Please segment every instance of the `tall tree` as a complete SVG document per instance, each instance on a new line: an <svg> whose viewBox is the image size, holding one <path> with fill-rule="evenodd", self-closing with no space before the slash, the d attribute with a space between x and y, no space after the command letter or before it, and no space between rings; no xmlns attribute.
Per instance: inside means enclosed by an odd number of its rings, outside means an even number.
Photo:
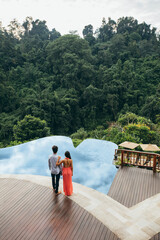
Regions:
<svg viewBox="0 0 160 240"><path fill-rule="evenodd" d="M41 138L49 135L50 131L47 125L46 121L42 120L38 118L36 118L30 115L26 115L23 120L19 121L18 122L16 125L15 124L13 129L14 135L14 139L17 141L21 141L32 140L37 138Z"/></svg>

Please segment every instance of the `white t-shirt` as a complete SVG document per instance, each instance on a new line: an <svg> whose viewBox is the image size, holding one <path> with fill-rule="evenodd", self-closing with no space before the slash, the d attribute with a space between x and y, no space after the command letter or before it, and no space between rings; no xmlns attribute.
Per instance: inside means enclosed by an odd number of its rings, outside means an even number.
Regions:
<svg viewBox="0 0 160 240"><path fill-rule="evenodd" d="M48 160L49 169L50 169L52 174L57 174L55 175L59 174L60 170L59 166L56 166L57 158L58 160L58 155L56 154L54 154L50 156Z"/></svg>

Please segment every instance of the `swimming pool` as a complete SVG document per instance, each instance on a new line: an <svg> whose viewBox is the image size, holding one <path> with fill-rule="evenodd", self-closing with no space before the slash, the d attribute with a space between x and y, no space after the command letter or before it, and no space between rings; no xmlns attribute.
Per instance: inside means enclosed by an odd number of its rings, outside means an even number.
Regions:
<svg viewBox="0 0 160 240"><path fill-rule="evenodd" d="M50 172L48 168L48 159L52 152L52 146L57 145L59 149L58 153L63 159L65 151L70 151L73 162L74 169L73 174L73 181L92 188L104 193L107 193L114 178L117 171L115 167L112 163L113 158L115 150L117 147L117 145L111 142L103 140L91 139L85 139L76 149L73 145L71 138L63 136L52 136L43 138L19 145L7 148L0 149L0 174L30 174L37 175L50 176Z"/></svg>

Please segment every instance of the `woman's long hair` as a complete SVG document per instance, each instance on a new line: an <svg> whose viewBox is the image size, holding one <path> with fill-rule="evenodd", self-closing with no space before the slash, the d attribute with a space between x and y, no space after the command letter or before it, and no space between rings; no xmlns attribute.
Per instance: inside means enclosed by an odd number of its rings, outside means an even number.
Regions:
<svg viewBox="0 0 160 240"><path fill-rule="evenodd" d="M67 158L71 159L71 156L69 151L67 151L66 150L65 155Z"/></svg>

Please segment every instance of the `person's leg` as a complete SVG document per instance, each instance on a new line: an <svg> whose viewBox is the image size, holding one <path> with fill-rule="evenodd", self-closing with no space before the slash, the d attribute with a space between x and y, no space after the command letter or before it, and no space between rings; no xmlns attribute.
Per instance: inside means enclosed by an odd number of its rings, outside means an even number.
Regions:
<svg viewBox="0 0 160 240"><path fill-rule="evenodd" d="M58 191L59 185L60 173L56 175L56 187L55 192L57 195Z"/></svg>
<svg viewBox="0 0 160 240"><path fill-rule="evenodd" d="M54 190L56 189L55 180L55 174L52 174L51 172L52 182L52 186Z"/></svg>

